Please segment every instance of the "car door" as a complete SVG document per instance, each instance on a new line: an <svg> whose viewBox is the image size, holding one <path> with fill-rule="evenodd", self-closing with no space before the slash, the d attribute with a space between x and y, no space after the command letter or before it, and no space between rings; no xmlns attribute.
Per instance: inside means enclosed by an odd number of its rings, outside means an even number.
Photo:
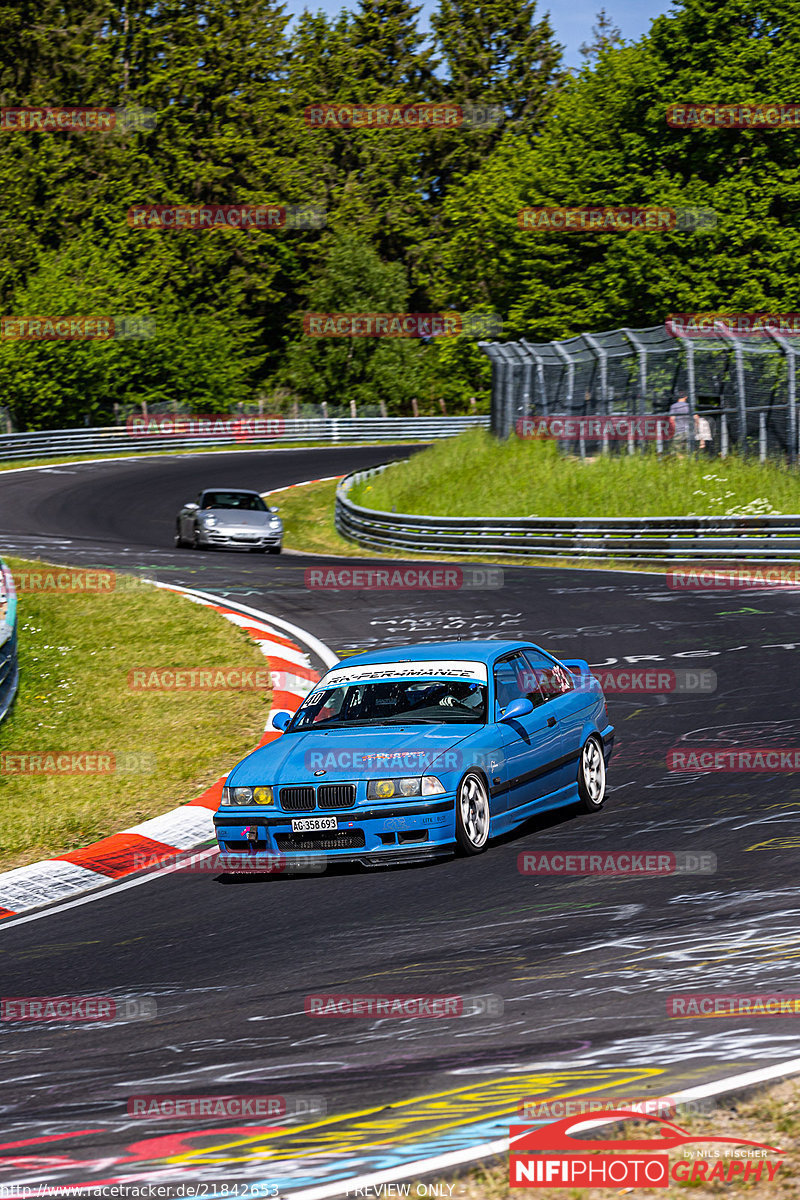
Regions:
<svg viewBox="0 0 800 1200"><path fill-rule="evenodd" d="M523 653L537 681L544 698L548 713L555 718L561 739L561 765L553 772L557 787L564 787L577 780L577 765L581 747L587 707L591 707L594 698L593 694L576 687L575 676L563 665L542 651L527 648Z"/></svg>
<svg viewBox="0 0 800 1200"><path fill-rule="evenodd" d="M509 811L547 796L560 785L554 781L558 761L561 756L561 734L553 711L546 702L535 673L521 651L515 651L496 661L494 669L494 692L495 718L505 755L507 799L505 810ZM500 718L512 701L520 698L528 699L534 706L533 712L509 722L502 722Z"/></svg>

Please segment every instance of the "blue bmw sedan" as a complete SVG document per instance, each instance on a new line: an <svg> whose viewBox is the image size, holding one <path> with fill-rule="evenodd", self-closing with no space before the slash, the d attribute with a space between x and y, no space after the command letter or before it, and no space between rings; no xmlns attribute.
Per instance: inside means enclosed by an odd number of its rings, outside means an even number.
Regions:
<svg viewBox="0 0 800 1200"><path fill-rule="evenodd" d="M502 641L456 641L408 646L358 655L337 664L313 688L295 714L276 712L272 722L283 736L251 753L229 773L214 820L219 848L239 869L258 868L260 860L346 860L372 866L385 862L414 861L456 851L472 856L483 851L490 840L543 811L572 804L592 812L602 807L614 737L600 685L584 660L559 661L533 643Z"/></svg>

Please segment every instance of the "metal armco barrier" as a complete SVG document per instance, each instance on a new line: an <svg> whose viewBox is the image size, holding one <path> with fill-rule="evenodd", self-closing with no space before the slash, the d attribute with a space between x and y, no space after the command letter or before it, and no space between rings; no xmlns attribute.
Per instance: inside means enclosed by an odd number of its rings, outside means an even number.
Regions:
<svg viewBox="0 0 800 1200"><path fill-rule="evenodd" d="M453 436L475 427L489 428L489 416L451 416L453 417L385 418L378 417L288 418L280 420L280 431L273 436L229 435L207 434L186 437L170 435L161 436L138 434L123 426L87 428L0 435L0 462L14 460L76 455L112 455L195 448L277 445L294 442L319 441L334 445L356 441L426 441Z"/></svg>
<svg viewBox="0 0 800 1200"><path fill-rule="evenodd" d="M17 647L17 609L16 592L11 572L0 560L0 722L5 717L12 703L18 687L19 673Z"/></svg>
<svg viewBox="0 0 800 1200"><path fill-rule="evenodd" d="M369 471L352 473L336 488L335 525L341 535L369 549L387 548L465 556L588 558L709 559L791 560L800 558L800 515L749 517L495 518L432 517L372 510L356 505L348 496L353 486L384 471L387 464Z"/></svg>

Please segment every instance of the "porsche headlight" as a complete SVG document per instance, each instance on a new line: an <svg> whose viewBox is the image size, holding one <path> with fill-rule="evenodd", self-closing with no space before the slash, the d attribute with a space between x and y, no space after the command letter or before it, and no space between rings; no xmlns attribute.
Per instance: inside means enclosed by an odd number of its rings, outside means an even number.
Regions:
<svg viewBox="0 0 800 1200"><path fill-rule="evenodd" d="M408 777L393 779L376 780L368 782L367 795L368 799L377 799L406 798L423 795L433 795L442 794L446 791L440 781L434 775L424 777Z"/></svg>
<svg viewBox="0 0 800 1200"><path fill-rule="evenodd" d="M212 526L216 525L217 521L214 516L201 516L202 523L206 526Z"/></svg>
<svg viewBox="0 0 800 1200"><path fill-rule="evenodd" d="M223 787L222 805L258 805L265 806L273 804L273 787L260 785L255 787Z"/></svg>

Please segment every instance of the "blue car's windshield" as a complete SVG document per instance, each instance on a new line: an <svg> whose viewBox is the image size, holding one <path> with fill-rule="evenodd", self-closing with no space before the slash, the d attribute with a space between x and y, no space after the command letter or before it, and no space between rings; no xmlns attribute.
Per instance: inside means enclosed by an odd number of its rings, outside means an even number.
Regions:
<svg viewBox="0 0 800 1200"><path fill-rule="evenodd" d="M353 727L371 725L418 723L444 723L453 724L482 723L486 720L487 687L474 681L451 679L439 680L402 679L389 681L362 682L313 691L306 699L287 730L298 731L313 728Z"/></svg>

